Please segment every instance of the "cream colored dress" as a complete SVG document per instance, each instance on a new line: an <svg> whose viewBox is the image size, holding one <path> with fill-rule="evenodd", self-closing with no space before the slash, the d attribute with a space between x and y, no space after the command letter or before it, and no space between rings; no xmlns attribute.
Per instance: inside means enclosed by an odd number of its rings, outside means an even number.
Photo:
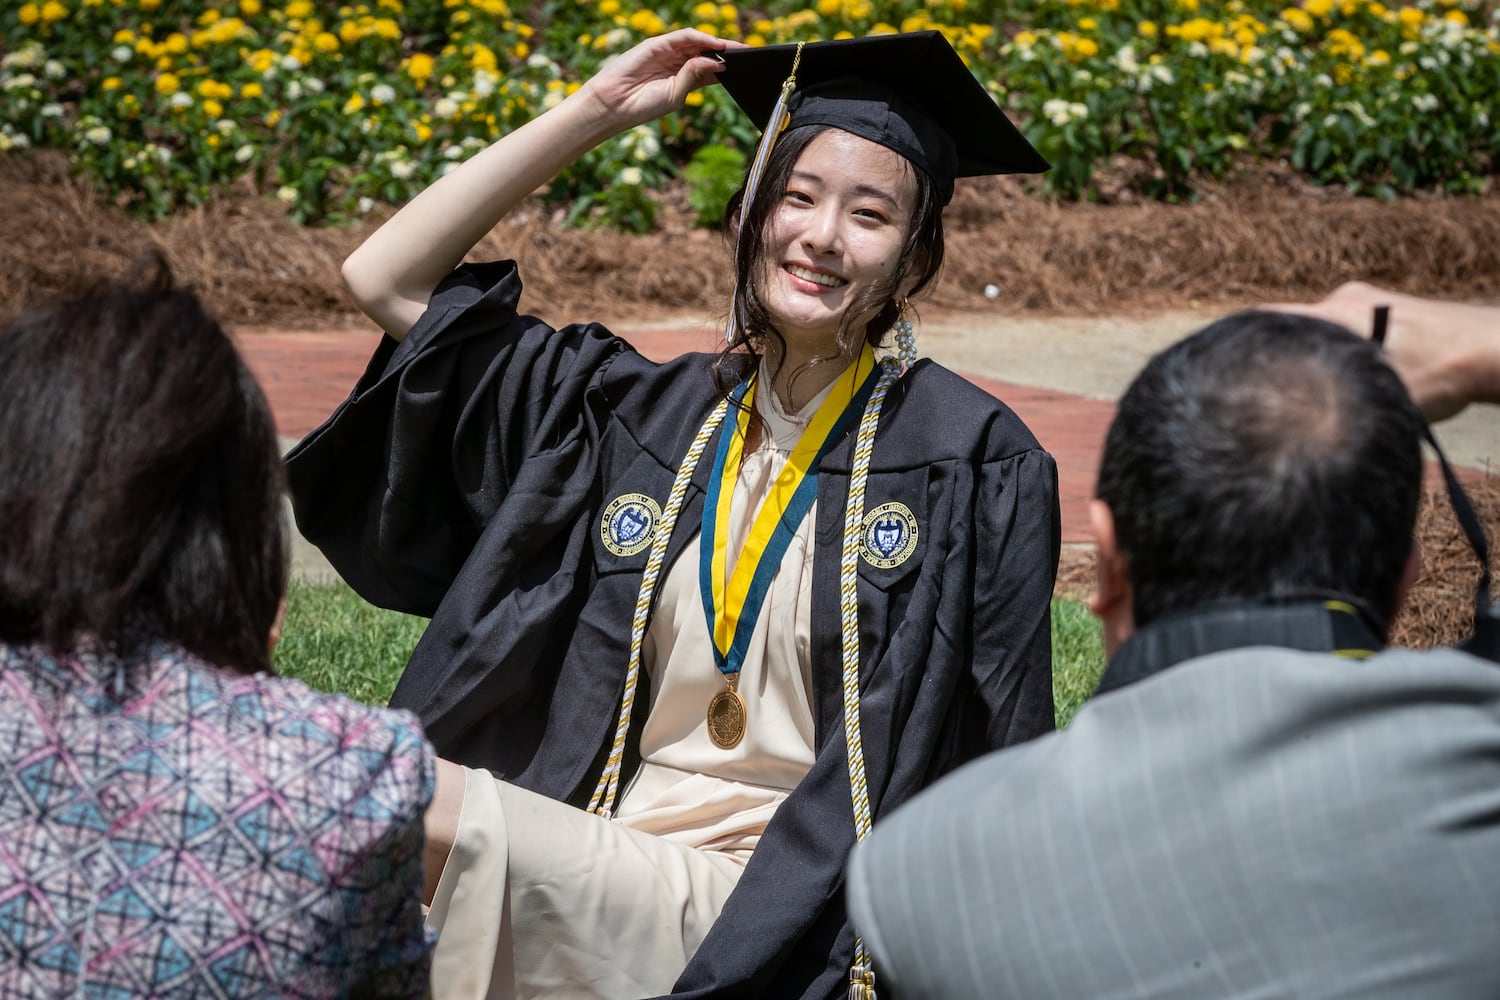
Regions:
<svg viewBox="0 0 1500 1000"><path fill-rule="evenodd" d="M610 821L497 780L487 772L469 769L457 840L440 880L427 922L440 933L433 969L434 997L638 997L667 993L715 920L775 810L811 767L814 759L809 650L814 507L802 521L770 586L750 641L737 689L746 703L747 727L743 741L727 752L711 743L705 721L708 702L725 685L715 663L699 587L699 545L691 542L667 573L643 649L643 666L651 678L652 702L641 740L642 763ZM732 567L760 504L818 406L836 385L848 392L846 373L794 415L783 414L773 392L758 392L756 405L765 431L756 452L745 455L732 498L728 541Z"/></svg>

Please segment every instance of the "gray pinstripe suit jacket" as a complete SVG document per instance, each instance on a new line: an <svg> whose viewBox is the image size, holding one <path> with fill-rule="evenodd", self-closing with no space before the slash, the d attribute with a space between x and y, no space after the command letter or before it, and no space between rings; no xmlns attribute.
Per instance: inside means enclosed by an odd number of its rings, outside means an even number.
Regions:
<svg viewBox="0 0 1500 1000"><path fill-rule="evenodd" d="M1457 652L1386 651L1362 662L1262 646L1193 659L1088 702L1067 730L976 760L886 818L853 856L847 885L851 914L875 957L883 997L1146 998L1500 997L1500 668Z"/></svg>

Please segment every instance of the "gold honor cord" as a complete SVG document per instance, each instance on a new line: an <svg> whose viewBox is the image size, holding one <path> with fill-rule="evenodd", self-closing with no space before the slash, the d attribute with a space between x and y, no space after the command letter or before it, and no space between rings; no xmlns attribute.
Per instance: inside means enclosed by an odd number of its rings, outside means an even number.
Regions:
<svg viewBox="0 0 1500 1000"><path fill-rule="evenodd" d="M639 596L633 617L629 657L624 690L613 743L604 769L588 806L588 810L609 819L612 814L618 789L621 766L638 680L644 634L654 593L670 538L682 506L687 487L710 438L725 416L728 405L727 400L720 400L695 437L676 475L643 572Z"/></svg>
<svg viewBox="0 0 1500 1000"><path fill-rule="evenodd" d="M901 371L899 362L888 358L883 364L883 371L868 403L857 433L849 496L847 501L840 569L840 595L842 658L842 689L851 794L857 841L865 840L871 828L870 806L866 781L859 717L859 647L857 573L859 541L864 513L866 485L879 411L886 393ZM876 1000L874 973L861 937L856 933L854 962L850 972L849 1000Z"/></svg>

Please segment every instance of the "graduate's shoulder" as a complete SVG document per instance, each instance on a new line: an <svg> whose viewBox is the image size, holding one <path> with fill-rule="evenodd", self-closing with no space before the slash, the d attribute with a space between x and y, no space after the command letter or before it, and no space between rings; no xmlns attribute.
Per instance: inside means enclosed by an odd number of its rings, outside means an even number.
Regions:
<svg viewBox="0 0 1500 1000"><path fill-rule="evenodd" d="M899 428L901 437L912 447L921 449L933 456L970 457L980 454L986 461L1005 459L1043 450L1032 431L1012 408L993 394L930 359L923 359L911 368L893 388L899 407L892 422L892 430Z"/></svg>

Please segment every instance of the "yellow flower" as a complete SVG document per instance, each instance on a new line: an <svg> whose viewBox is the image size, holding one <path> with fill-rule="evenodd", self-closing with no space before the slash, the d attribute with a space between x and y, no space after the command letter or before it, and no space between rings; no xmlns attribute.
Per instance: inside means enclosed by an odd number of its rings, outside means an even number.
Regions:
<svg viewBox="0 0 1500 1000"><path fill-rule="evenodd" d="M139 5L142 10L147 11L153 11L159 8L162 0L139 0Z"/></svg>
<svg viewBox="0 0 1500 1000"><path fill-rule="evenodd" d="M1097 29L1097 22L1094 18L1088 17L1083 17L1078 20L1077 25L1080 30L1087 31L1091 31Z"/></svg>
<svg viewBox="0 0 1500 1000"><path fill-rule="evenodd" d="M177 92L180 88L180 82L178 77L171 73L162 73L156 80L154 86L157 93L163 95L170 95Z"/></svg>
<svg viewBox="0 0 1500 1000"><path fill-rule="evenodd" d="M1085 39L1079 39L1074 43L1073 50L1075 54L1082 58L1089 58L1098 54L1099 46L1093 40L1084 38Z"/></svg>
<svg viewBox="0 0 1500 1000"><path fill-rule="evenodd" d="M658 14L650 10L638 10L629 16L628 23L632 29L643 34L652 35L661 33L665 29L665 24Z"/></svg>
<svg viewBox="0 0 1500 1000"><path fill-rule="evenodd" d="M202 26L212 25L222 17L222 13L218 10L213 8L208 8L201 13L197 19L197 23Z"/></svg>
<svg viewBox="0 0 1500 1000"><path fill-rule="evenodd" d="M313 5L309 0L294 0L286 5L285 12L288 18L297 19L303 19L312 15L314 10Z"/></svg>
<svg viewBox="0 0 1500 1000"><path fill-rule="evenodd" d="M1199 0L1178 0L1178 6L1185 11L1194 12L1198 10L1199 4Z"/></svg>
<svg viewBox="0 0 1500 1000"><path fill-rule="evenodd" d="M113 39L114 44L130 44L134 42L136 38L134 32L129 29L120 29L114 34Z"/></svg>
<svg viewBox="0 0 1500 1000"><path fill-rule="evenodd" d="M738 11L736 5L725 3L719 5L719 13L720 19L726 22L736 21L738 17Z"/></svg>
<svg viewBox="0 0 1500 1000"><path fill-rule="evenodd" d="M60 21L67 17L68 11L64 5L56 0L47 0L40 9L40 15L43 22L50 23Z"/></svg>
<svg viewBox="0 0 1500 1000"><path fill-rule="evenodd" d="M1457 9L1450 9L1443 16L1443 20L1467 26L1470 21L1464 11Z"/></svg>
<svg viewBox="0 0 1500 1000"><path fill-rule="evenodd" d="M752 23L752 29L756 34L765 35L772 33L774 29L774 25L770 20L760 19Z"/></svg>
<svg viewBox="0 0 1500 1000"><path fill-rule="evenodd" d="M843 40L855 37L851 31L845 30L840 30L834 34L833 38L836 40Z"/></svg>
<svg viewBox="0 0 1500 1000"><path fill-rule="evenodd" d="M215 133L210 133L206 138L207 145L211 148L217 148L221 142L221 137Z"/></svg>
<svg viewBox="0 0 1500 1000"><path fill-rule="evenodd" d="M430 78L434 70L434 61L430 55L421 52L413 54L407 61L406 69L409 76L420 85Z"/></svg>
<svg viewBox="0 0 1500 1000"><path fill-rule="evenodd" d="M826 17L831 17L836 15L842 10L842 0L818 0L817 8L819 13Z"/></svg>
<svg viewBox="0 0 1500 1000"><path fill-rule="evenodd" d="M474 43L470 60L471 66L476 70L484 70L492 72L498 72L498 58L490 48L482 43Z"/></svg>
<svg viewBox="0 0 1500 1000"><path fill-rule="evenodd" d="M703 0L692 8L692 18L702 21L711 21L716 19L718 15L718 5L710 0Z"/></svg>
<svg viewBox="0 0 1500 1000"><path fill-rule="evenodd" d="M1398 19L1401 24L1409 28L1414 28L1420 26L1424 19L1424 14L1419 8L1411 7L1402 7L1398 13Z"/></svg>
<svg viewBox="0 0 1500 1000"><path fill-rule="evenodd" d="M1029 31L1021 31L1014 36L1013 43L1017 48L1024 49L1028 49L1035 45L1038 39L1037 35Z"/></svg>
<svg viewBox="0 0 1500 1000"><path fill-rule="evenodd" d="M259 13L262 10L260 0L240 0L239 7L240 12L247 16L252 16Z"/></svg>
<svg viewBox="0 0 1500 1000"><path fill-rule="evenodd" d="M314 47L320 52L329 53L338 51L339 47L339 39L334 35L326 31L317 33L313 40Z"/></svg>
<svg viewBox="0 0 1500 1000"><path fill-rule="evenodd" d="M703 105L705 99L703 93L699 90L689 92L685 99L685 105L691 107L699 107Z"/></svg>
<svg viewBox="0 0 1500 1000"><path fill-rule="evenodd" d="M924 30L930 26L930 18L926 11L918 11L918 12L904 19L900 25L902 32L912 32Z"/></svg>
<svg viewBox="0 0 1500 1000"><path fill-rule="evenodd" d="M122 79L117 76L112 76L104 79L101 83L101 89L107 91L117 89L122 85Z"/></svg>
<svg viewBox="0 0 1500 1000"><path fill-rule="evenodd" d="M747 45L754 47L758 47L766 45L767 41L765 37L758 33L751 33L745 40Z"/></svg>
<svg viewBox="0 0 1500 1000"><path fill-rule="evenodd" d="M209 99L204 101L202 106L205 113L211 117L217 118L223 115L223 105L218 101L213 99Z"/></svg>
<svg viewBox="0 0 1500 1000"><path fill-rule="evenodd" d="M430 139L432 134L432 129L427 125L419 121L413 121L411 125L418 141L424 143Z"/></svg>
<svg viewBox="0 0 1500 1000"><path fill-rule="evenodd" d="M1157 36L1158 32L1158 26L1153 22L1148 20L1140 22L1137 27L1137 31L1142 37L1153 38Z"/></svg>
<svg viewBox="0 0 1500 1000"><path fill-rule="evenodd" d="M264 121L268 127L274 127L280 120L282 116L282 112L278 109L274 109L265 114Z"/></svg>
<svg viewBox="0 0 1500 1000"><path fill-rule="evenodd" d="M357 92L351 95L343 107L342 113L346 115L354 114L363 109L365 105L365 101L362 95Z"/></svg>
<svg viewBox="0 0 1500 1000"><path fill-rule="evenodd" d="M243 85L240 90L240 97L246 99L253 99L263 96L263 88L258 82L251 82Z"/></svg>
<svg viewBox="0 0 1500 1000"><path fill-rule="evenodd" d="M1385 50L1377 49L1370 53L1367 60L1367 65L1378 66L1388 65L1391 60L1389 54Z"/></svg>
<svg viewBox="0 0 1500 1000"><path fill-rule="evenodd" d="M40 14L39 9L35 3L27 3L22 6L18 12L18 17L21 23L25 25L33 25L39 18Z"/></svg>
<svg viewBox="0 0 1500 1000"><path fill-rule="evenodd" d="M511 51L515 59L520 60L525 60L530 53L530 48L528 44L524 42L517 42Z"/></svg>
<svg viewBox="0 0 1500 1000"><path fill-rule="evenodd" d="M600 14L606 16L610 16L619 12L621 6L618 0L600 0L598 8Z"/></svg>
<svg viewBox="0 0 1500 1000"><path fill-rule="evenodd" d="M263 74L273 65L276 59L275 53L268 49L259 49L248 56L247 63L255 72Z"/></svg>
<svg viewBox="0 0 1500 1000"><path fill-rule="evenodd" d="M1298 32L1307 33L1313 30L1314 24L1311 17L1302 8L1289 8L1281 12L1281 19Z"/></svg>
<svg viewBox="0 0 1500 1000"><path fill-rule="evenodd" d="M1303 8L1309 15L1321 19L1327 19L1333 8L1333 0L1305 0Z"/></svg>
<svg viewBox="0 0 1500 1000"><path fill-rule="evenodd" d="M719 37L719 30L717 25L709 22L701 22L693 27L697 30L714 37Z"/></svg>

